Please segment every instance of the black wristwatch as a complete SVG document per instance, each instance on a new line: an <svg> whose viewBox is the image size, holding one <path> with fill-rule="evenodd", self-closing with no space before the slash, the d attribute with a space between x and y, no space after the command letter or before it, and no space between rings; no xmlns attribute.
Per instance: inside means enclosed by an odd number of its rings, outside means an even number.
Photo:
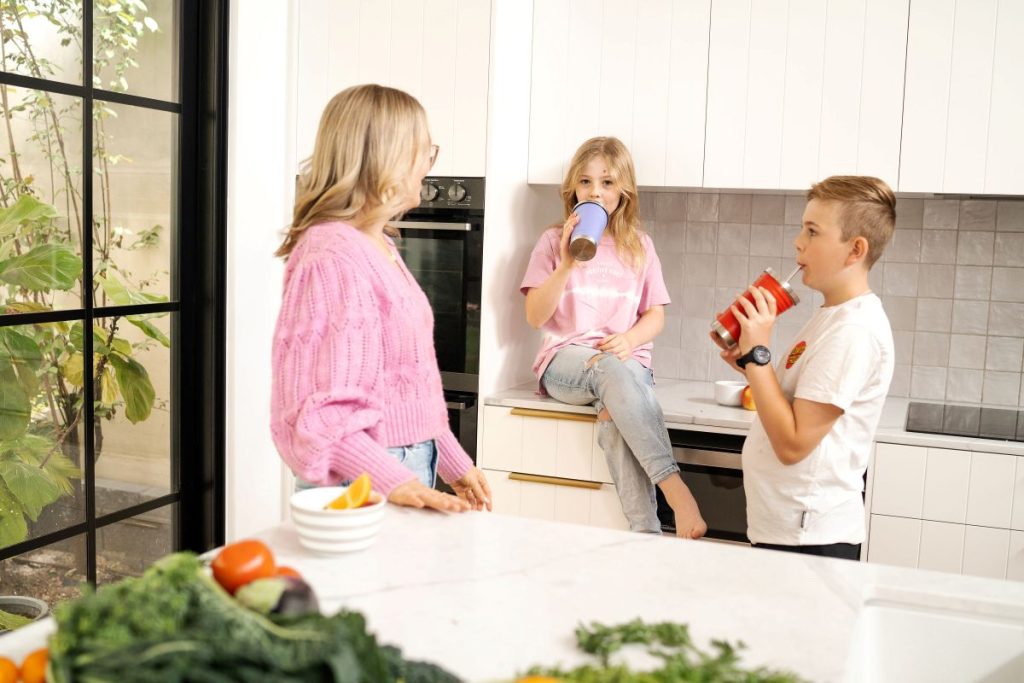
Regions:
<svg viewBox="0 0 1024 683"><path fill-rule="evenodd" d="M736 363L740 368L745 368L748 363L753 362L754 364L762 366L767 365L771 362L771 353L769 349L762 345L756 345L747 353L737 358Z"/></svg>

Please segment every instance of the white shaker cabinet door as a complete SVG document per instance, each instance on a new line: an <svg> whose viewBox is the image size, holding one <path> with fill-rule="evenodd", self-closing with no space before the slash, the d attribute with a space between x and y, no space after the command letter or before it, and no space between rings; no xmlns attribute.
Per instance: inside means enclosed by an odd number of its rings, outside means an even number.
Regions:
<svg viewBox="0 0 1024 683"><path fill-rule="evenodd" d="M871 518L868 554L868 562L914 568L918 566L922 529L922 520L872 514Z"/></svg>
<svg viewBox="0 0 1024 683"><path fill-rule="evenodd" d="M872 514L887 515L920 519L922 515L927 457L928 448L880 443L876 445L873 479Z"/></svg>

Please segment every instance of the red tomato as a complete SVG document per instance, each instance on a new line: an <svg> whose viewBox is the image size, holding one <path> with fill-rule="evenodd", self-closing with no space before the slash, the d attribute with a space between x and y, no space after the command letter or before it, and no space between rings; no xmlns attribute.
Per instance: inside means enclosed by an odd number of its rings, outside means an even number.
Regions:
<svg viewBox="0 0 1024 683"><path fill-rule="evenodd" d="M242 586L256 579L273 576L276 568L272 552L265 544L257 540L243 540L224 547L211 564L215 580L232 595Z"/></svg>
<svg viewBox="0 0 1024 683"><path fill-rule="evenodd" d="M278 566L275 572L275 576L285 576L302 579L302 575L295 569L289 566Z"/></svg>

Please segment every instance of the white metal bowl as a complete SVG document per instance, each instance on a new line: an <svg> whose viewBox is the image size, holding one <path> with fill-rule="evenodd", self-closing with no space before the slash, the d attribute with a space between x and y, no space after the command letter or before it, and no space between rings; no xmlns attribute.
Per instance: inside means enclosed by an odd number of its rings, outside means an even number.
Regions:
<svg viewBox="0 0 1024 683"><path fill-rule="evenodd" d="M372 545L380 528L387 502L385 497L377 492L371 492L369 504L359 508L344 510L325 509L326 505L344 492L347 487L322 487L302 490L292 495L290 502L292 518L300 542L306 549L319 554L331 555L357 551Z"/></svg>
<svg viewBox="0 0 1024 683"><path fill-rule="evenodd" d="M725 406L740 406L742 402L742 396L743 390L747 385L745 381L723 380L715 381L715 387L714 394L716 402Z"/></svg>

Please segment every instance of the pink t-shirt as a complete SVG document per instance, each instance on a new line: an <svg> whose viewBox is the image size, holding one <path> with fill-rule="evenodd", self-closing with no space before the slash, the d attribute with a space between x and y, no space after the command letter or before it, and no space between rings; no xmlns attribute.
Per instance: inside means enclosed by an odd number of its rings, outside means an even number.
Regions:
<svg viewBox="0 0 1024 683"><path fill-rule="evenodd" d="M580 262L573 268L558 306L552 316L542 327L545 335L532 369L539 379L557 351L571 344L593 347L608 335L626 333L650 307L670 303L661 268L652 240L647 234L641 234L641 241L645 254L645 262L639 272L620 260L613 238L606 233L601 239L595 257L589 261ZM522 293L539 286L552 274L560 258L561 225L544 231L535 247L521 285ZM632 356L646 367L650 367L652 342L635 347Z"/></svg>

